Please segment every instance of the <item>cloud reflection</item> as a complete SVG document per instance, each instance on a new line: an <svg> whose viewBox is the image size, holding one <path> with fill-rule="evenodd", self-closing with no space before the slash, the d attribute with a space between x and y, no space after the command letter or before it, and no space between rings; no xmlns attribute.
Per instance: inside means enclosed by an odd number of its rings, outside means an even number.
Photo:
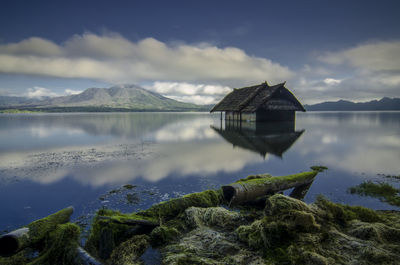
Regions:
<svg viewBox="0 0 400 265"><path fill-rule="evenodd" d="M398 174L398 164L400 160L400 135L398 129L398 121L399 113L393 112L371 113L349 112L347 113L312 113L305 115L301 115L298 120L299 124L307 128L306 135L295 148L306 160L325 165L329 167L346 171L351 173L355 172L373 174L381 173L386 174Z"/></svg>
<svg viewBox="0 0 400 265"><path fill-rule="evenodd" d="M60 180L68 176L74 178L80 183L95 186L128 182L138 178L154 182L171 176L178 177L185 177L193 175L212 175L218 172L235 172L250 164L262 161L256 154L233 148L225 143L209 126L214 120L208 115L181 115L181 119L165 114L164 119L172 119L171 123L156 121L162 126L150 133L143 125L145 134L137 134L141 137L121 138L117 137L112 142L93 144L44 148L0 153L0 176L7 179L16 176L22 179L27 179L44 184L49 184ZM59 123L56 122L46 130L43 126L29 127L31 137L49 137L60 132ZM67 119L63 121L73 121L72 131L85 133L89 127L91 134L94 128L100 128L102 133L104 126L94 126L88 127L84 122L80 123L73 119ZM112 123L107 125L108 130L114 132ZM118 135L129 135L129 132L118 132ZM116 119L114 125L120 125L120 120ZM99 117L96 121L103 121ZM79 128L79 124L86 125ZM76 133L75 137L82 137ZM87 121L87 116L82 118ZM107 121L113 120L108 117ZM124 126L129 129L130 125ZM65 127L69 123L64 123Z"/></svg>
<svg viewBox="0 0 400 265"><path fill-rule="evenodd" d="M220 124L219 117L206 114L109 114L65 116L53 116L41 117L36 127L28 119L25 127L12 127L14 123L9 124L17 140L29 137L23 141L39 141L38 136L51 137L64 129L79 132L74 134L62 145L50 144L48 148L43 145L36 145L21 151L9 148L0 150L0 177L3 182L16 176L20 179L25 179L44 184L53 183L67 177L73 178L80 183L93 186L124 183L139 179L156 182L166 178L185 178L216 175L222 172L231 173L239 172L246 167L250 167L267 172L272 168L282 166L293 172L307 168L315 164L321 164L341 171L375 174L379 173L398 174L398 161L400 161L400 136L398 130L399 113L307 113L298 115L296 127L306 131L282 160L276 163L273 158L266 161L256 153L240 148L235 148L218 135L210 128L210 124ZM85 143L86 138L97 140ZM6 135L0 135L0 139L6 139ZM20 119L17 124L23 124ZM24 132L18 136L18 131ZM0 129L4 134L6 130Z"/></svg>

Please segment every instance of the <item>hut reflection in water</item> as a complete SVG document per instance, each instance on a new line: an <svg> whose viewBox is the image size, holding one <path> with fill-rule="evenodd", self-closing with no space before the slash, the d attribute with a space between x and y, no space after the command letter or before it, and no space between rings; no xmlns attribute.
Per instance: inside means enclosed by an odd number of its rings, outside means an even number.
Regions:
<svg viewBox="0 0 400 265"><path fill-rule="evenodd" d="M264 158L269 154L271 154L281 158L286 151L289 150L304 132L305 130L295 131L295 121L271 122L243 122L236 120L225 120L224 125L221 119L220 129L214 126L211 126L218 134L228 142L230 142L234 147L238 147L258 153Z"/></svg>

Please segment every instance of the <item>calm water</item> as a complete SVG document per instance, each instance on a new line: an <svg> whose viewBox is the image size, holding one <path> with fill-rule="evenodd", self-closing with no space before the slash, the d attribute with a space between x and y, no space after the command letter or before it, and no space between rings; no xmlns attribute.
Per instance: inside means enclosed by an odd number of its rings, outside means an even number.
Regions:
<svg viewBox="0 0 400 265"><path fill-rule="evenodd" d="M218 116L205 113L154 113L34 114L0 115L0 231L14 229L70 205L75 207L74 220L88 221L96 209L106 207L130 211L146 208L154 203L184 194L220 186L251 174L264 173L283 175L308 170L311 165L326 165L329 170L318 175L306 197L306 202L312 202L319 193L336 202L367 206L376 209L400 209L375 199L349 194L348 188L369 179L380 181L388 181L381 174L400 175L400 112L310 112L297 114L296 124L269 124L256 127L252 124L222 124ZM133 189L120 188L125 184L136 185ZM389 182L398 187L399 182Z"/></svg>

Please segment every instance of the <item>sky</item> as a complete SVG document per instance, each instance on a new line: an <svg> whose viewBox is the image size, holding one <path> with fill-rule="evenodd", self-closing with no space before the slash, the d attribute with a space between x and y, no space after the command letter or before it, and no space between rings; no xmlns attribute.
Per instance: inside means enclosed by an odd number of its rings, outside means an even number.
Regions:
<svg viewBox="0 0 400 265"><path fill-rule="evenodd" d="M232 89L267 82L272 85L286 81L286 86L305 104L343 99L360 102L385 97L400 97L400 1L339 0L225 1L173 1L108 1L102 0L88 1L42 1L1 0L0 13L0 95L9 95L35 97L68 95L78 93L89 87L108 87L125 84L135 84L177 100L201 104L214 104Z"/></svg>

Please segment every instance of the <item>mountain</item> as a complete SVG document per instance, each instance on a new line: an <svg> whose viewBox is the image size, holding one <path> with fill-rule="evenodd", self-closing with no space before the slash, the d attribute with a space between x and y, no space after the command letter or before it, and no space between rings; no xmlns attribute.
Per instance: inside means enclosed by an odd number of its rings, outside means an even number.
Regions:
<svg viewBox="0 0 400 265"><path fill-rule="evenodd" d="M29 105L34 104L40 102L40 100L36 99L29 98L25 97L9 96L0 96L0 106L4 106L23 105Z"/></svg>
<svg viewBox="0 0 400 265"><path fill-rule="evenodd" d="M375 111L396 110L400 110L400 98L391 98L385 97L379 100L374 100L367 102L357 103L349 101L344 100L340 100L335 102L325 102L312 105L306 105L304 106L307 111Z"/></svg>
<svg viewBox="0 0 400 265"><path fill-rule="evenodd" d="M70 110L87 110L96 111L105 110L109 111L115 109L119 110L156 111L169 111L202 110L207 110L204 106L180 102L163 96L157 93L149 91L136 85L122 85L109 88L89 88L79 94L59 97L49 98L43 100L29 101L22 98L18 99L8 99L8 104L0 104L0 106L5 107L24 108Z"/></svg>

